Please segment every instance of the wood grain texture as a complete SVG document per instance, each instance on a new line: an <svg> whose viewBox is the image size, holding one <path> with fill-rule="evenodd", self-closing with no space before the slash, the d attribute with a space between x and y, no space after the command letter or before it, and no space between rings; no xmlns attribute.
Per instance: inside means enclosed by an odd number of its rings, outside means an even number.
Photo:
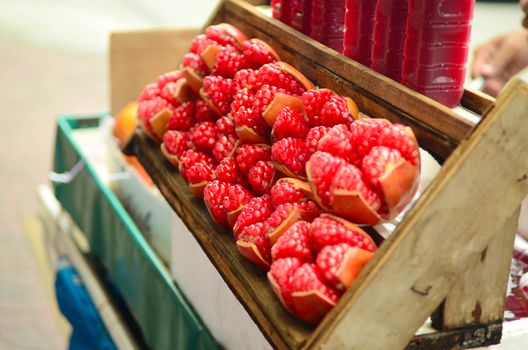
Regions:
<svg viewBox="0 0 528 350"><path fill-rule="evenodd" d="M135 154L148 172L164 197L190 230L209 258L235 295L246 309L271 344L278 349L298 349L306 342L313 329L295 318L289 315L271 290L264 272L245 260L238 252L231 232L223 229L213 221L204 205L203 200L193 197L183 179L175 168L163 158L159 150L159 146L149 139L146 134L138 130L131 141L126 145L126 152Z"/></svg>
<svg viewBox="0 0 528 350"><path fill-rule="evenodd" d="M462 98L461 105L467 109L479 115L485 115L492 106L495 99L492 97L479 91L466 88Z"/></svg>
<svg viewBox="0 0 528 350"><path fill-rule="evenodd" d="M439 319L434 322L435 327L444 330L454 329L473 324L484 324L492 322L502 322L504 313L505 299L506 294L513 248L513 243L517 228L520 208L517 208L506 222L502 228L492 239L490 243L464 273L450 291L439 311Z"/></svg>
<svg viewBox="0 0 528 350"><path fill-rule="evenodd" d="M415 331L441 302L472 261L478 257L517 208L528 192L528 158L519 156L528 154L528 143L525 136L528 132L528 84L516 77L497 100L496 106L480 124L471 136L459 146L445 164L437 178L399 226L394 234L382 245L372 261L361 274L357 281L320 325L308 347L339 349L403 349L412 338Z"/></svg>

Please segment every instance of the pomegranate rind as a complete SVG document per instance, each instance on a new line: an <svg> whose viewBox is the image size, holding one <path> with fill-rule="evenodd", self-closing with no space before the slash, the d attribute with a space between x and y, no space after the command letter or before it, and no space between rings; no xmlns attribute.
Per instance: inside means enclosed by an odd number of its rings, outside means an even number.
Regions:
<svg viewBox="0 0 528 350"><path fill-rule="evenodd" d="M305 181L308 179L307 178L294 173L290 170L285 165L277 163L278 162L273 161L273 164L275 168L276 169L287 177L290 178L298 179L299 180Z"/></svg>
<svg viewBox="0 0 528 350"><path fill-rule="evenodd" d="M341 289L348 289L357 277L364 267L370 260L373 257L374 253L368 251L357 247L352 247L346 252L343 260L340 266L335 275L342 285L335 287Z"/></svg>
<svg viewBox="0 0 528 350"><path fill-rule="evenodd" d="M403 158L383 175L379 180L380 186L382 190L384 198L389 210L389 217L386 219L392 219L398 215L412 199L416 192L419 184L419 172L418 167L413 166L410 162L405 160Z"/></svg>
<svg viewBox="0 0 528 350"><path fill-rule="evenodd" d="M242 255L251 262L264 269L269 270L271 264L263 258L260 252L257 247L254 243L248 242L241 240L237 240L236 244L237 248L241 255Z"/></svg>
<svg viewBox="0 0 528 350"><path fill-rule="evenodd" d="M354 120L356 120L360 119L360 112L358 107L356 103L351 98L347 97L345 97L349 114L353 117Z"/></svg>
<svg viewBox="0 0 528 350"><path fill-rule="evenodd" d="M362 225L374 225L380 223L382 220L381 216L368 204L360 193L356 191L350 191L342 189L338 189L333 191L332 211L336 214L346 219Z"/></svg>
<svg viewBox="0 0 528 350"><path fill-rule="evenodd" d="M227 221L229 225L230 228L232 229L236 223L238 217L243 210L247 204L243 204L245 205L241 205L240 207L233 211L228 212L227 215Z"/></svg>
<svg viewBox="0 0 528 350"><path fill-rule="evenodd" d="M314 85L306 78L306 76L289 64L285 62L281 61L280 60L277 64L283 71L288 73L294 77L306 90L310 90L314 89Z"/></svg>
<svg viewBox="0 0 528 350"><path fill-rule="evenodd" d="M273 126L278 115L284 107L290 107L300 113L304 114L304 105L302 99L298 97L282 93L276 93L273 99L266 109L262 115L267 124L272 127Z"/></svg>
<svg viewBox="0 0 528 350"><path fill-rule="evenodd" d="M150 119L150 124L152 128L152 132L154 137L158 142L162 139L165 132L167 123L173 112L166 108L165 108L152 117Z"/></svg>
<svg viewBox="0 0 528 350"><path fill-rule="evenodd" d="M291 226L297 222L302 220L311 221L314 217L314 213L313 211L296 208L295 207L281 223L280 225L274 228L268 228L267 235L271 242L272 247L277 241L284 233Z"/></svg>
<svg viewBox="0 0 528 350"><path fill-rule="evenodd" d="M195 72L192 68L189 67L185 67L182 71L185 79L190 88L196 93L199 94L201 89L202 89L203 84L203 80L201 76Z"/></svg>
<svg viewBox="0 0 528 350"><path fill-rule="evenodd" d="M255 132L254 130L246 125L241 125L243 126L237 126L235 130L236 133L239 139L242 144L268 144L269 140Z"/></svg>
<svg viewBox="0 0 528 350"><path fill-rule="evenodd" d="M194 184L189 184L189 188L191 192L194 196L199 198L203 198L204 194L204 190L208 182L209 181L201 181L201 182Z"/></svg>
<svg viewBox="0 0 528 350"><path fill-rule="evenodd" d="M176 88L174 94L175 99L180 103L184 103L189 101L193 101L197 99L197 95L196 93L189 84L185 78L182 78L176 82Z"/></svg>
<svg viewBox="0 0 528 350"><path fill-rule="evenodd" d="M226 33L231 36L235 39L240 50L241 47L242 49L242 45L244 41L248 40L247 36L241 31L237 28L230 24L226 23L221 23L217 25L219 26L217 27L221 27L225 32Z"/></svg>
<svg viewBox="0 0 528 350"><path fill-rule="evenodd" d="M200 96L203 100L209 106L211 110L218 115L222 115L221 111L214 105L206 93L203 88L200 88L199 93Z"/></svg>
<svg viewBox="0 0 528 350"><path fill-rule="evenodd" d="M212 45L208 45L202 52L200 56L210 71L212 71L215 65L218 53L219 53L222 48L222 46L213 44Z"/></svg>
<svg viewBox="0 0 528 350"><path fill-rule="evenodd" d="M163 142L160 146L160 148L161 152L164 156L170 163L176 167L178 167L179 163L179 158L177 155L169 153Z"/></svg>
<svg viewBox="0 0 528 350"><path fill-rule="evenodd" d="M313 325L318 324L327 313L335 306L335 302L330 299L318 291L307 291L305 292L296 292L292 293L292 300L296 315L304 321Z"/></svg>
<svg viewBox="0 0 528 350"><path fill-rule="evenodd" d="M283 182L287 182L291 184L294 188L294 189L299 190L305 194L309 199L314 199L313 196L314 198L313 192L309 183L296 178L288 177L284 177L277 180L277 183Z"/></svg>
<svg viewBox="0 0 528 350"><path fill-rule="evenodd" d="M267 275L269 281L273 291L281 303L289 312L293 314L294 312L287 304L282 296L282 293L281 288L276 280L273 276L271 272L268 272Z"/></svg>

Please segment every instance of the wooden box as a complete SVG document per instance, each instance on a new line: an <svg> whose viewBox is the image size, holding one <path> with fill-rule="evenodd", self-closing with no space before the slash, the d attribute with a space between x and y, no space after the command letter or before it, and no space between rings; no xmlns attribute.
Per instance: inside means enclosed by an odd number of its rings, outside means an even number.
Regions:
<svg viewBox="0 0 528 350"><path fill-rule="evenodd" d="M413 129L421 146L443 164L440 174L410 211L391 237L385 241L354 284L319 326L312 328L289 315L272 292L264 273L243 259L237 251L231 236L212 221L202 201L193 197L175 168L164 160L157 145L138 130L128 144L125 151L138 157L170 204L191 231L223 278L272 345L279 349L404 349L439 349L476 347L500 342L506 288L519 207L528 190L528 82L516 77L496 101L482 94L466 90L461 106L479 117L477 123L327 48L264 14L257 8L239 0L225 0L219 6L209 23L227 22L235 25L249 36L263 39L276 49L283 60L295 66L317 85L329 88L354 99L365 114L405 124ZM431 315L436 331L417 335L417 331Z"/></svg>

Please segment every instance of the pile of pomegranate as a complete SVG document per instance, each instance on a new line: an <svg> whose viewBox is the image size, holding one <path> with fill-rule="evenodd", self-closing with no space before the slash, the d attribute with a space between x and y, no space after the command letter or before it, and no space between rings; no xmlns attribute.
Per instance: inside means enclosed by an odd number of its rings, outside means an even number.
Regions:
<svg viewBox="0 0 528 350"><path fill-rule="evenodd" d="M232 230L237 250L251 262L265 270L274 292L288 311L308 323L317 324L338 301L373 255L377 248L373 240L359 225L373 225L395 218L411 200L416 191L419 179L420 159L418 145L411 128L379 118L372 119L362 116L353 101L328 89L314 87L306 77L289 64L280 61L278 54L266 43L258 39L249 39L237 28L225 23L209 27L192 41L188 53L183 57L180 69L161 75L155 83L146 86L139 97L138 114L141 126L152 139L160 143L161 152L180 172L194 195L203 198L211 216L219 224Z"/></svg>

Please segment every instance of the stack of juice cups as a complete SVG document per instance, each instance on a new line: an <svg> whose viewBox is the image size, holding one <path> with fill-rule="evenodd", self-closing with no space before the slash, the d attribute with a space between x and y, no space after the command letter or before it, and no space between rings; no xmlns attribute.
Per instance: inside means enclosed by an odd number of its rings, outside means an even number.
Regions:
<svg viewBox="0 0 528 350"><path fill-rule="evenodd" d="M311 35L312 38L333 49L341 53L343 51L343 47L345 8L345 0L312 0Z"/></svg>
<svg viewBox="0 0 528 350"><path fill-rule="evenodd" d="M400 82L402 77L402 70L403 56L407 18L408 0L378 0L375 13L374 36L374 41L371 59L372 59L371 68L376 71Z"/></svg>
<svg viewBox="0 0 528 350"><path fill-rule="evenodd" d="M346 0L345 19L344 42L343 54L357 61L366 66L371 66L371 50L373 43L373 36L374 20L376 4L376 0Z"/></svg>
<svg viewBox="0 0 528 350"><path fill-rule="evenodd" d="M461 99L466 70L465 66L468 56L471 27L471 21L473 14L474 0L409 0L408 15L402 77L403 84L449 107L457 106Z"/></svg>

